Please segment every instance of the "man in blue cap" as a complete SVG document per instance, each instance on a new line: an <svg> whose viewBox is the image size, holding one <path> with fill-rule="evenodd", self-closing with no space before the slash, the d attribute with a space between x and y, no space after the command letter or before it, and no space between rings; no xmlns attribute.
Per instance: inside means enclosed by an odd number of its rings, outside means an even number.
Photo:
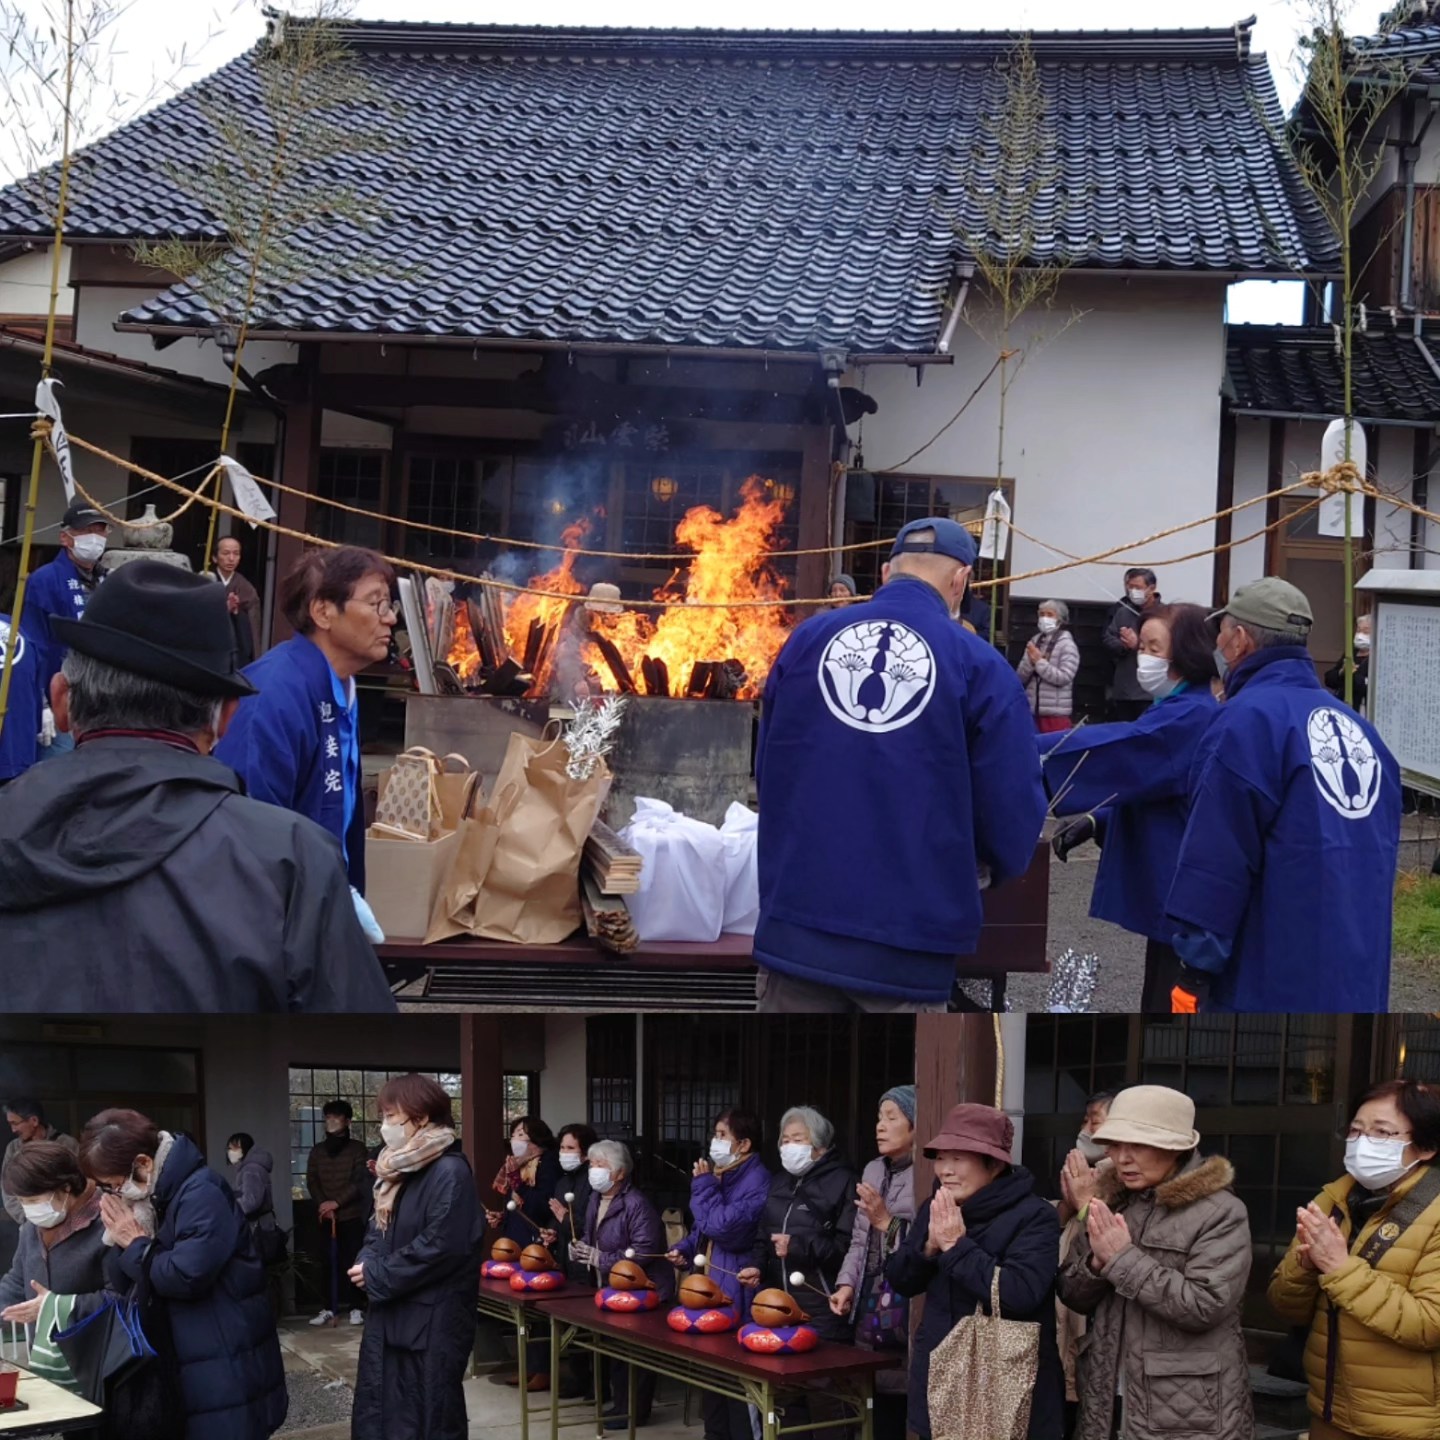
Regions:
<svg viewBox="0 0 1440 1440"><path fill-rule="evenodd" d="M855 1012L943 1010L951 995L959 959L975 952L982 923L981 888L1022 874L1031 863L1046 811L1029 709L1017 677L1000 653L956 622L977 553L971 534L952 519L935 517L910 522L896 537L881 589L870 600L816 615L796 628L771 671L766 687L758 745L760 915L754 943L761 1011Z"/></svg>

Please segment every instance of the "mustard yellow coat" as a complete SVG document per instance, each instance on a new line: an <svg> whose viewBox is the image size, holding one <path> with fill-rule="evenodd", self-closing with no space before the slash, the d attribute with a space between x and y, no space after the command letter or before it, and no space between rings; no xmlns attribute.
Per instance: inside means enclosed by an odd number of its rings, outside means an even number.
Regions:
<svg viewBox="0 0 1440 1440"><path fill-rule="evenodd" d="M1289 1324L1311 1326L1305 1350L1305 1368L1310 1387L1309 1408L1318 1417L1324 1412L1330 1305L1338 1310L1338 1350L1333 1399L1333 1426L1369 1440L1440 1440L1440 1198L1423 1211L1373 1268L1356 1254L1387 1219L1398 1199L1419 1181L1425 1166L1399 1182L1389 1200L1354 1237L1347 1199L1354 1184L1348 1177L1326 1186L1315 1202L1322 1211L1334 1215L1353 1252L1341 1268L1324 1276L1301 1267L1293 1243L1273 1276L1268 1292L1271 1305Z"/></svg>

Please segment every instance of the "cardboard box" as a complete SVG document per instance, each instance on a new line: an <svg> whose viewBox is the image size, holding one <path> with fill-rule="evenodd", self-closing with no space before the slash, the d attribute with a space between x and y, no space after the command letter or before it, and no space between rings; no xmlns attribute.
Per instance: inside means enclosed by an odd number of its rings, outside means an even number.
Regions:
<svg viewBox="0 0 1440 1440"><path fill-rule="evenodd" d="M458 848L458 831L447 831L434 841L399 840L366 835L366 898L388 940L423 940L434 904Z"/></svg>

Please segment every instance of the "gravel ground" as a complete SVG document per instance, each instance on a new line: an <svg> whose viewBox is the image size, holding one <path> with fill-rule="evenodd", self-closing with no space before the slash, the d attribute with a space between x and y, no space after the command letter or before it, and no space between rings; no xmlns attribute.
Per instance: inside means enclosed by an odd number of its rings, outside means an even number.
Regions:
<svg viewBox="0 0 1440 1440"><path fill-rule="evenodd" d="M354 1393L343 1383L330 1382L322 1375L306 1368L289 1370L286 1379L289 1396L289 1408L286 1422L278 1434L285 1435L329 1425L349 1424Z"/></svg>

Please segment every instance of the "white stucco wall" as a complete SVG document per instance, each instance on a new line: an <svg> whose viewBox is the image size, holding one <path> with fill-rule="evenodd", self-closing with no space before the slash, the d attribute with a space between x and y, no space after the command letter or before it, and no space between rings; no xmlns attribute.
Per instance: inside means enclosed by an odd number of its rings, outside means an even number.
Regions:
<svg viewBox="0 0 1440 1440"><path fill-rule="evenodd" d="M1218 281L1084 277L1064 285L1054 312L1024 320L1016 334L1022 340L1046 324L1054 329L1073 307L1085 313L1068 330L1029 360L1009 391L1005 470L1014 480L1014 522L1031 535L1079 556L1093 554L1215 511L1223 350L1224 285ZM852 378L879 401L880 411L864 421L864 459L871 471L891 468L949 422L993 362L995 351L963 324L955 331L953 367L929 366L919 389L910 368L877 365ZM1112 561L1014 583L1019 597L1092 601L1119 596L1125 567L1142 564L1158 570L1166 597L1207 602L1211 596L1212 559L1170 560L1214 542L1211 525L1141 548L1126 549ZM995 474L998 398L993 378L963 416L904 471L908 473L976 477ZM1011 558L1012 574L1042 568L1065 557L1016 535Z"/></svg>
<svg viewBox="0 0 1440 1440"><path fill-rule="evenodd" d="M541 1104L548 1121L556 1131L565 1124L584 1120L588 1113L588 1082L586 1016L579 1014L551 1014L544 1018L544 1065L540 1079Z"/></svg>
<svg viewBox="0 0 1440 1440"><path fill-rule="evenodd" d="M48 315L52 265L49 246L43 246L18 256L0 265L0 313L20 315ZM74 296L68 284L70 253L68 249L61 254L60 290L57 299L57 314L70 315Z"/></svg>

